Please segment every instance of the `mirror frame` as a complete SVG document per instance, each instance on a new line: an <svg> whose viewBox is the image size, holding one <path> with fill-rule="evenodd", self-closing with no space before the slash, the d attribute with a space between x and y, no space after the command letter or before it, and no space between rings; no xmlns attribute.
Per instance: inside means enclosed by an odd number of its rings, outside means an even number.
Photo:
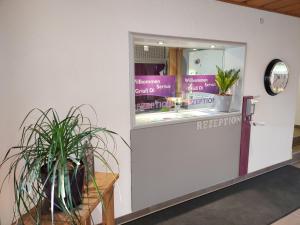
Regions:
<svg viewBox="0 0 300 225"><path fill-rule="evenodd" d="M265 72L264 79L264 84L266 91L269 95L274 96L284 91L288 83L289 74L289 70L286 64L286 63L279 59L273 59L268 65ZM273 83L271 83L270 79L273 71L275 67L278 63L282 63L286 66L287 70L287 76L286 83L282 91L278 92L278 93L273 91L272 88Z"/></svg>

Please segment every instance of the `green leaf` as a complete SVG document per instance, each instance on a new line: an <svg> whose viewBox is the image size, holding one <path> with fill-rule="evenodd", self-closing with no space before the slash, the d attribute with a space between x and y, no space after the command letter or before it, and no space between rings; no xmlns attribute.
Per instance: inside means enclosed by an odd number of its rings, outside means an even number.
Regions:
<svg viewBox="0 0 300 225"><path fill-rule="evenodd" d="M239 70L232 69L225 71L227 70L222 70L220 67L216 66L217 68L217 73L215 77L215 81L219 89L219 94L222 95L226 95L228 91L239 79L240 68Z"/></svg>

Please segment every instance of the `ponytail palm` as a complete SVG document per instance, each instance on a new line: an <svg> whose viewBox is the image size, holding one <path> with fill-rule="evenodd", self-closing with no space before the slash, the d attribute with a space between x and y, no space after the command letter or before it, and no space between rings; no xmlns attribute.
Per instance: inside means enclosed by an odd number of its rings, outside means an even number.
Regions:
<svg viewBox="0 0 300 225"><path fill-rule="evenodd" d="M15 197L15 212L14 219L20 217L19 223L24 224L21 216L23 212L29 213L31 208L36 207L35 214L31 217L37 224L41 224L40 218L41 210L41 202L46 199L44 187L50 182L51 186L51 200L50 200L52 219L53 224L53 217L54 209L58 208L68 215L73 225L79 221L77 216L71 191L71 184L69 176L75 176L83 165L85 169L85 177L93 183L99 195L99 198L103 198L97 186L93 174L93 168L89 168L87 154L88 150L103 167L112 172L112 168L108 160L118 166L118 162L114 155L114 151L116 147L115 136L119 134L105 128L94 126L88 118L83 115L82 110L83 106L71 108L65 117L61 119L55 109L51 108L44 111L40 109L33 109L27 115L21 125L22 132L19 145L13 147L8 150L4 158L0 164L0 170L5 163L10 163L8 172L3 182L11 175L13 178ZM47 175L46 180L42 178L43 174L41 168L46 168ZM33 117L35 122L27 124L28 120ZM54 198L58 200L59 204L54 206ZM91 106L92 112L95 112Z"/></svg>
<svg viewBox="0 0 300 225"><path fill-rule="evenodd" d="M227 70L223 70L217 66L217 74L215 78L215 81L219 89L219 94L222 95L226 95L229 89L238 81L240 69L238 70L233 69Z"/></svg>

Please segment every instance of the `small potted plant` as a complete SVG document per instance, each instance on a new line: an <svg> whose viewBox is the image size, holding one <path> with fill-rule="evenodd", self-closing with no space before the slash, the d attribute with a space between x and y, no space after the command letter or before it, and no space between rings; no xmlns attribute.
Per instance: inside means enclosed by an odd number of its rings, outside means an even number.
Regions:
<svg viewBox="0 0 300 225"><path fill-rule="evenodd" d="M239 79L239 77L240 69L237 70L233 69L227 70L223 70L219 67L217 65L217 73L215 79L215 81L219 89L219 93L220 94L216 95L215 101L216 99L216 104L215 106L216 110L223 112L229 112L231 102L232 98L232 94L228 93L230 89Z"/></svg>
<svg viewBox="0 0 300 225"><path fill-rule="evenodd" d="M55 109L51 108L47 110L33 109L27 115L21 125L22 132L20 143L8 150L4 158L0 164L0 170L5 163L10 163L8 172L3 182L11 175L13 178L15 197L15 211L14 220L18 219L18 224L23 224L22 217L22 213L29 213L31 208L36 207L34 218L36 224L41 224L40 218L42 203L46 201L50 206L53 225L53 215L56 210L60 210L67 214L73 224L78 224L78 215L76 215L76 206L80 204L84 183L84 179L91 181L98 192L100 200L102 198L101 194L96 184L93 170L90 166L89 161L90 156L98 160L103 167L112 172L111 163L118 165L114 152L116 145L114 137L117 133L108 129L94 126L88 118L84 116L82 109L84 105L77 107L72 107L64 118L61 119ZM91 106L90 108L94 113L95 111Z"/></svg>

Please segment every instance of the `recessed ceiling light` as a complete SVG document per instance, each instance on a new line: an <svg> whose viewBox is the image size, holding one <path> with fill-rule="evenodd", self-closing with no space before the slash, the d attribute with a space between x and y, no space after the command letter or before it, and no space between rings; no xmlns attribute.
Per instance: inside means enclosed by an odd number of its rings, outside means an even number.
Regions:
<svg viewBox="0 0 300 225"><path fill-rule="evenodd" d="M215 45L211 45L210 48L215 48L216 46Z"/></svg>
<svg viewBox="0 0 300 225"><path fill-rule="evenodd" d="M165 43L162 41L158 41L159 46L160 45L163 45Z"/></svg>
<svg viewBox="0 0 300 225"><path fill-rule="evenodd" d="M144 46L144 51L149 51L149 46L145 45Z"/></svg>
<svg viewBox="0 0 300 225"><path fill-rule="evenodd" d="M192 50L196 51L198 49L195 48Z"/></svg>

